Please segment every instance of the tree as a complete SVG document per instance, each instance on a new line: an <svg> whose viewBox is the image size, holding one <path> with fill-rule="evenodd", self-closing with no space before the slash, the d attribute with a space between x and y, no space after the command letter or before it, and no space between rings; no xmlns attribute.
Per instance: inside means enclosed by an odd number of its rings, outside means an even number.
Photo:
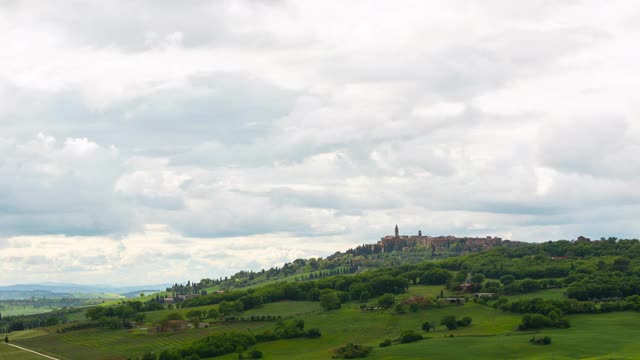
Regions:
<svg viewBox="0 0 640 360"><path fill-rule="evenodd" d="M215 319L219 317L220 315L219 311L217 309L213 308L207 311L207 318L211 319Z"/></svg>
<svg viewBox="0 0 640 360"><path fill-rule="evenodd" d="M59 323L59 319L57 317L53 316L54 317L50 317L44 322L44 326L53 326L58 324Z"/></svg>
<svg viewBox="0 0 640 360"><path fill-rule="evenodd" d="M500 283L501 283L506 286L507 285L511 284L515 281L515 277L512 275L508 274L500 277Z"/></svg>
<svg viewBox="0 0 640 360"><path fill-rule="evenodd" d="M190 310L186 315L187 318L195 320L199 320L203 315L203 312L199 310Z"/></svg>
<svg viewBox="0 0 640 360"><path fill-rule="evenodd" d="M446 284L452 277L452 273L446 270L439 268L433 268L423 273L420 277L420 284L426 284L437 285Z"/></svg>
<svg viewBox="0 0 640 360"><path fill-rule="evenodd" d="M367 301L370 296L371 287L367 284L361 283L357 282L359 283L354 283L350 285L349 290L349 295L352 300L354 300Z"/></svg>
<svg viewBox="0 0 640 360"><path fill-rule="evenodd" d="M613 261L612 270L615 271L626 272L629 268L630 264L630 260L628 258L624 257L618 257Z"/></svg>
<svg viewBox="0 0 640 360"><path fill-rule="evenodd" d="M407 272L406 275L407 279L409 279L414 285L416 284L418 279L422 274L422 272L417 270L415 270L413 271Z"/></svg>
<svg viewBox="0 0 640 360"><path fill-rule="evenodd" d="M333 358L341 358L348 359L359 358L363 358L367 356L371 352L373 347L357 344L350 343L346 345L338 348L334 350Z"/></svg>
<svg viewBox="0 0 640 360"><path fill-rule="evenodd" d="M390 339L386 339L378 345L381 347L385 347L393 345L392 344L392 340Z"/></svg>
<svg viewBox="0 0 640 360"><path fill-rule="evenodd" d="M417 333L412 330L407 330L409 331L403 331L400 336L400 343L409 343L421 340L424 338L421 334Z"/></svg>
<svg viewBox="0 0 640 360"><path fill-rule="evenodd" d="M157 356L153 353L146 353L142 355L142 360L157 360Z"/></svg>
<svg viewBox="0 0 640 360"><path fill-rule="evenodd" d="M453 315L450 315L443 317L440 322L440 324L446 326L449 330L453 330L457 328L458 327L456 319L457 318Z"/></svg>
<svg viewBox="0 0 640 360"><path fill-rule="evenodd" d="M477 273L471 277L471 283L476 284L481 284L485 279L485 275L481 273Z"/></svg>
<svg viewBox="0 0 640 360"><path fill-rule="evenodd" d="M472 322L472 318L468 316L466 316L462 318L462 322L464 323L464 326L469 326Z"/></svg>
<svg viewBox="0 0 640 360"><path fill-rule="evenodd" d="M328 292L323 292L320 296L320 305L321 305L323 309L328 310L326 311L337 309L341 307L339 298L338 297L335 292L336 291L326 291Z"/></svg>
<svg viewBox="0 0 640 360"><path fill-rule="evenodd" d="M431 324L431 323L427 321L422 324L422 330L426 332L428 332L435 328L435 326Z"/></svg>
<svg viewBox="0 0 640 360"><path fill-rule="evenodd" d="M229 315L241 312L244 310L244 305L241 301L237 300L233 301L228 301L224 300L219 303L219 307L218 307L220 314L225 315Z"/></svg>
<svg viewBox="0 0 640 360"><path fill-rule="evenodd" d="M390 308L394 303L395 301L394 295L389 293L382 295L378 300L378 305L386 309Z"/></svg>

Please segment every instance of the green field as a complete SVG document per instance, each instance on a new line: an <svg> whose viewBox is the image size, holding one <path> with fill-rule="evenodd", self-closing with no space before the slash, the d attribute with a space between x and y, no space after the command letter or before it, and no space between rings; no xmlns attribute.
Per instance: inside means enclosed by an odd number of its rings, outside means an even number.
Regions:
<svg viewBox="0 0 640 360"><path fill-rule="evenodd" d="M319 328L323 335L318 339L295 339L260 343L256 347L265 353L265 359L326 359L330 357L330 350L350 342L375 346L374 350L368 358L381 359L429 358L436 359L459 358L498 359L639 358L640 344L636 340L640 335L640 313L626 312L570 316L572 328L545 330L535 334L552 336L553 342L551 346L537 346L527 343L533 332L519 332L515 330L521 318L521 314L507 313L474 303L463 305L446 305L436 308L398 315L390 311L362 312L359 308L360 303L346 303L341 309L328 312L321 309L318 302L304 302L285 301L271 304L244 312L243 317L266 315L303 318L307 328ZM133 331L97 329L78 331L62 334L40 330L12 333L12 341L19 345L64 359L124 359L147 352L177 347L213 332L228 330L237 331L260 331L273 326L273 322L237 322L213 325L210 329L193 329L175 333L149 334L143 329ZM385 348L376 346L385 339L396 339L403 330L420 330L423 321L437 323L444 315L471 316L473 320L472 326L451 331L439 325L435 332L424 333L429 339L410 344L398 344ZM418 286L411 288L409 293L428 295L441 290L436 286ZM238 358L235 353L218 358L228 360ZM161 318L165 311L159 311L153 316ZM184 312L192 309L179 309Z"/></svg>
<svg viewBox="0 0 640 360"><path fill-rule="evenodd" d="M54 308L48 307L39 307L19 305L13 306L15 305L5 305L0 309L0 313L4 316L29 315L45 313L55 310Z"/></svg>
<svg viewBox="0 0 640 360"><path fill-rule="evenodd" d="M21 331L13 332L7 335L11 341L18 340L26 339L46 335L50 332L49 331L42 329L38 328L40 329L33 329ZM1 338L4 339L4 337Z"/></svg>
<svg viewBox="0 0 640 360"><path fill-rule="evenodd" d="M535 335L550 335L554 342L548 346L535 346L528 343L531 334L520 335L516 333L487 337L455 337L451 338L437 337L415 343L375 349L370 358L375 359L424 358L442 359L451 358L468 358L471 354L472 358L489 359L635 359L640 358L640 345L636 340L640 333L636 324L640 319L640 313L617 313L613 314L587 315L570 316L572 327L568 329L543 331Z"/></svg>
<svg viewBox="0 0 640 360"><path fill-rule="evenodd" d="M47 358L31 353L21 350L11 346L6 345L2 342L0 345L0 360L42 360Z"/></svg>
<svg viewBox="0 0 640 360"><path fill-rule="evenodd" d="M186 315L189 311L196 310L205 312L211 309L218 308L218 305L205 305L205 306L186 308L166 310L161 310L155 311L145 312L145 324L151 324L156 323L161 320L167 317L167 315L173 313L177 313L175 312L182 314L186 319Z"/></svg>
<svg viewBox="0 0 640 360"><path fill-rule="evenodd" d="M475 304L461 305L396 316L385 313L360 313L352 309L342 309L328 314L305 316L305 323L310 327L320 327L324 336L318 340L299 339L258 344L257 348L264 352L266 359L327 359L330 355L329 350L350 342L376 346L369 359L416 359L420 358L439 359L461 358L488 359L573 359L577 358L612 359L636 359L640 357L640 344L636 340L640 335L640 329L636 326L640 319L640 314L631 312L591 315L571 315L572 327L568 329L546 330L534 334L538 336L550 335L554 342L549 346L537 346L527 343L534 333L513 331L520 320L520 315L505 313ZM410 344L398 344L385 348L376 347L384 339L397 337L400 331L410 329L419 330L422 321L437 322L442 316L453 313L459 316L473 316L473 324L468 328L451 331L439 327L436 332L425 333L430 339ZM220 358L229 360L237 357L233 354Z"/></svg>
<svg viewBox="0 0 640 360"><path fill-rule="evenodd" d="M539 298L550 300L560 300L567 299L565 293L567 288L555 288L549 289L541 290L529 293L513 295L504 295L511 301L526 299Z"/></svg>
<svg viewBox="0 0 640 360"><path fill-rule="evenodd" d="M250 331L257 328L271 326L269 322L239 322L220 326L215 326L205 329L192 329L180 332L156 334L148 334L143 328L130 331L124 330L92 329L77 331L61 334L54 332L46 332L38 336L12 341L18 345L62 359L101 359L105 360L125 359L130 356L139 355L146 352L155 351L176 347L203 337L208 334L220 331Z"/></svg>

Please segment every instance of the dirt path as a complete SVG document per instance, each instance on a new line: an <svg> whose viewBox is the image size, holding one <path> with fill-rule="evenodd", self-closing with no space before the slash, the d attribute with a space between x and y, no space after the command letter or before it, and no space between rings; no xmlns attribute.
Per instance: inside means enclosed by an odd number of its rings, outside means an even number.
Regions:
<svg viewBox="0 0 640 360"><path fill-rule="evenodd" d="M19 349L25 351L36 354L43 357L53 360L60 360L60 359L47 355L31 350L14 344L9 343L5 343L5 344Z"/></svg>

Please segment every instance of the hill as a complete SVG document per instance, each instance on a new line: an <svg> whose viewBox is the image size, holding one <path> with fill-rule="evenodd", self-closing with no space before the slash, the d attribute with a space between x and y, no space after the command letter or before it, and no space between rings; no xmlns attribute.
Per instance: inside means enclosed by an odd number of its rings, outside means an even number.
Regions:
<svg viewBox="0 0 640 360"><path fill-rule="evenodd" d="M175 284L167 288L167 292L174 296L181 294L201 294L224 290L254 287L281 282L311 280L330 276L359 273L372 269L411 264L416 264L431 260L438 260L487 250L497 247L517 247L526 243L493 237L423 236L421 231L416 235L400 235L399 230L396 225L395 235L388 235L383 237L376 243L361 245L342 252L339 251L325 258L296 259L279 267L274 267L257 271L241 271L229 277L214 279L206 278L196 282L190 281L186 284Z"/></svg>
<svg viewBox="0 0 640 360"><path fill-rule="evenodd" d="M495 247L482 251L443 259L309 279L300 279L202 295L167 304L154 298L91 308L86 311L87 321L68 314L53 315L68 321L27 331L12 331L9 336L16 344L64 359L172 359L219 358L225 359L252 358L261 353L266 358L289 359L324 359L335 356L365 355L371 359L464 358L471 354L477 359L600 358L638 358L640 351L634 340L640 333L636 325L640 318L640 242L636 240L602 239L598 241L581 238L577 240ZM20 319L2 319L11 330ZM44 326L52 318L41 314Z"/></svg>

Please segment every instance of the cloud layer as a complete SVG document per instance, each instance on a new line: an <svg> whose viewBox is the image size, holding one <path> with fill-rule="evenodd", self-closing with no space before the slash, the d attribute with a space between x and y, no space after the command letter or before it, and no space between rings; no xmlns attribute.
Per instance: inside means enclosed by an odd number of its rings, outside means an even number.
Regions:
<svg viewBox="0 0 640 360"><path fill-rule="evenodd" d="M0 283L55 281L147 283L225 276L238 269L267 267L299 257L321 256L387 235L396 223L405 233L491 235L529 241L590 236L638 237L640 212L639 105L637 74L640 7L634 1L612 3L605 9L596 1L490 1L475 5L464 1L340 2L249 1L176 3L152 1L50 4L34 1L15 1L0 5L0 38L5 56L0 57ZM131 279L132 272L146 275Z"/></svg>

